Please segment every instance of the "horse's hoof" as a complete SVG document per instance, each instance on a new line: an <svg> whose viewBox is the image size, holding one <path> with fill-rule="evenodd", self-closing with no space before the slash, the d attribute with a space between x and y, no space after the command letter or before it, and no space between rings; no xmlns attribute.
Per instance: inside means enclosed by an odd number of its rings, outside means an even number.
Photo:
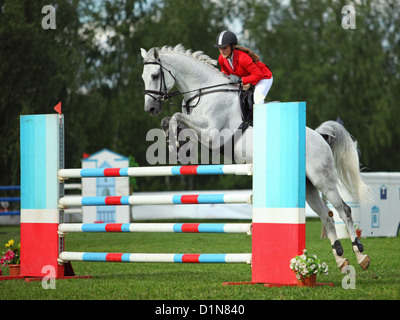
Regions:
<svg viewBox="0 0 400 320"><path fill-rule="evenodd" d="M168 131L169 127L169 124L171 117L166 117L162 119L161 123L161 127L164 131Z"/></svg>
<svg viewBox="0 0 400 320"><path fill-rule="evenodd" d="M368 256L366 256L363 261L359 264L363 270L367 270L370 264L370 257Z"/></svg>
<svg viewBox="0 0 400 320"><path fill-rule="evenodd" d="M342 272L344 268L348 265L349 265L349 261L350 260L346 259L345 260L340 267L339 267Z"/></svg>

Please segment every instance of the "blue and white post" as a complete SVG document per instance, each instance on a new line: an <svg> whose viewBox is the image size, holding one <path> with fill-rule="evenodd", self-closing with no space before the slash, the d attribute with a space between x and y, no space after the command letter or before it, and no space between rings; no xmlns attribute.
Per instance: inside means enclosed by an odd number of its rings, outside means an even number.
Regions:
<svg viewBox="0 0 400 320"><path fill-rule="evenodd" d="M306 102L291 102L287 103L271 103L254 106L253 203L252 246L252 282L276 285L296 285L296 278L294 273L290 268L290 260L297 255L301 254L305 246L305 143L306 121Z"/></svg>
<svg viewBox="0 0 400 320"><path fill-rule="evenodd" d="M64 266L57 263L59 251L63 250L58 233L58 227L60 220L59 214L58 201L64 191L57 178L58 169L63 167L63 131L64 121L63 117L57 114L49 115L28 115L20 117L20 140L21 162L21 246L21 276L30 277L44 277L49 270L53 270L51 276L59 278L64 276ZM43 270L44 265L47 269Z"/></svg>

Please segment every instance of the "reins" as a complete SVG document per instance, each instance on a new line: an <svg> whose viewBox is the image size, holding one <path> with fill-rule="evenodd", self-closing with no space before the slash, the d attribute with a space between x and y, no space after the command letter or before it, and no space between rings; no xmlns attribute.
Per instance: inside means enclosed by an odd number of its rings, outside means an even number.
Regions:
<svg viewBox="0 0 400 320"><path fill-rule="evenodd" d="M197 94L185 101L185 105L183 106L187 111L189 115L190 111L190 108L194 108L198 105L200 101L202 96L207 94L221 92L237 92L240 94L242 90L242 85L237 89L229 89L227 88L214 90L203 92L203 90L211 89L220 87L230 85L230 83L225 83L214 85L204 87L184 92L176 91L169 93L167 89L165 80L164 69L169 73L176 82L176 78L175 77L170 70L163 66L159 58L158 61L150 62L145 62L144 65L152 64L160 66L160 75L161 73L160 87L159 91L153 90L145 90L145 95L148 95L156 101L161 103L166 102L170 100L174 97L184 95L189 93L198 92ZM190 105L191 102L198 98L198 100L195 105ZM157 97L153 95L159 95Z"/></svg>
<svg viewBox="0 0 400 320"><path fill-rule="evenodd" d="M232 85L229 83L225 83L209 86L204 87L184 92L176 91L169 93L166 86L165 77L163 69L167 71L176 82L176 78L171 71L162 65L160 59L157 61L149 62L145 62L144 65L152 64L160 66L160 75L161 73L160 87L159 91L153 90L144 90L145 95L148 95L156 101L160 103L167 102L174 97L194 92L198 92L197 94L185 101L185 105L181 107L186 108L187 114L190 114L190 108L196 107L200 102L202 96L208 94L222 92L238 92L240 97L243 87L241 82L238 89L219 89L203 92L203 90L218 88L223 86ZM239 130L246 131L249 126L252 126L252 119L243 119L243 120L238 129ZM220 148L220 153L224 155L224 144ZM190 103L196 99L198 97L196 104L191 106ZM234 152L232 148L232 157ZM157 97L153 95L159 95ZM170 103L172 105L178 105ZM233 135L231 139L233 139Z"/></svg>

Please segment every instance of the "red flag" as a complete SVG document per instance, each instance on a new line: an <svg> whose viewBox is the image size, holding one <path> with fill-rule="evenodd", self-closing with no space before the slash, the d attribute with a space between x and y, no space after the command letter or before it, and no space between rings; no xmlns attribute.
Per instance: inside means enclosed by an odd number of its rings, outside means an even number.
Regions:
<svg viewBox="0 0 400 320"><path fill-rule="evenodd" d="M61 108L62 110L61 102L61 100L54 108L55 111L61 115L62 113Z"/></svg>

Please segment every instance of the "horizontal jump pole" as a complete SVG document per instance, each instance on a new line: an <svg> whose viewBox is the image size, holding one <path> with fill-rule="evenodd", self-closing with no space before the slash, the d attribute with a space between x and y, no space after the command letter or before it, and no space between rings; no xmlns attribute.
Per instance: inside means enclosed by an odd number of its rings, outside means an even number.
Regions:
<svg viewBox="0 0 400 320"><path fill-rule="evenodd" d="M232 174L237 175L252 175L252 164L235 164L231 165L200 165L178 166L131 167L125 168L99 168L77 169L60 169L58 172L58 178L62 180L70 178L99 177L130 177L153 176L168 176L191 175L228 175Z"/></svg>
<svg viewBox="0 0 400 320"><path fill-rule="evenodd" d="M84 197L63 197L59 199L59 206L62 208L73 206L96 206L119 205L146 205L150 204L157 205L180 204L216 204L239 203L243 203L252 204L252 193L226 193L224 194L205 194L171 195L161 195L157 196L149 195L128 196Z"/></svg>
<svg viewBox="0 0 400 320"><path fill-rule="evenodd" d="M60 224L58 230L62 233L77 233L81 232L88 233L125 232L129 233L140 232L163 232L186 233L244 233L251 234L251 224L247 224L235 223L231 224L227 223L123 223L89 223L79 224L70 223L66 224Z"/></svg>
<svg viewBox="0 0 400 320"><path fill-rule="evenodd" d="M80 189L81 191L82 187L82 184L80 183L72 183L68 184L64 184L64 189L67 190L71 190Z"/></svg>
<svg viewBox="0 0 400 320"><path fill-rule="evenodd" d="M59 262L76 261L99 262L111 262L154 263L244 263L251 264L251 260L252 254L241 253L239 254L179 254L175 253L171 254L165 253L152 254L136 253L107 253L85 252L70 252L64 251L59 254Z"/></svg>
<svg viewBox="0 0 400 320"><path fill-rule="evenodd" d="M2 197L1 199L0 197L0 202L20 202L21 198L19 197Z"/></svg>
<svg viewBox="0 0 400 320"><path fill-rule="evenodd" d="M7 211L3 212L0 212L0 216L9 216L20 215L20 211Z"/></svg>
<svg viewBox="0 0 400 320"><path fill-rule="evenodd" d="M0 191L9 190L20 190L20 186L16 186L18 185L14 186L0 186Z"/></svg>

